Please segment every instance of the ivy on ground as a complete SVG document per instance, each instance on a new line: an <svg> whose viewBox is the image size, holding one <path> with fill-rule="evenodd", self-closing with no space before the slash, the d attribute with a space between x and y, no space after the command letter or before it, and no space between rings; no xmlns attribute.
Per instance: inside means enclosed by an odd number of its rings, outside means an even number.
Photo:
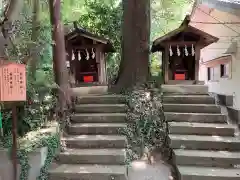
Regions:
<svg viewBox="0 0 240 180"><path fill-rule="evenodd" d="M18 159L21 169L19 180L28 180L28 177L30 168L28 155L32 152L39 148L46 147L48 148L48 151L46 159L44 165L40 170L40 174L37 178L37 180L47 180L48 174L48 172L47 172L52 161L55 157L58 150L60 146L60 137L58 132L42 133L31 132L35 134L33 134L20 140L19 141L20 146L18 149L17 153ZM8 148L9 150L9 158L11 153L11 151L12 141L10 136L4 139L4 148Z"/></svg>
<svg viewBox="0 0 240 180"><path fill-rule="evenodd" d="M149 83L141 87L137 87L132 91L127 94L127 100L129 109L128 116L128 123L127 127L123 130L123 134L127 136L128 141L127 152L127 163L129 163L133 160L142 158L146 153L153 151L157 149L158 153L161 153L165 158L169 158L170 154L170 151L167 139L168 135L168 125L165 119L162 106L162 96L161 89L156 87L156 83Z"/></svg>
<svg viewBox="0 0 240 180"><path fill-rule="evenodd" d="M38 180L47 180L48 178L48 171L51 164L51 163L55 157L60 147L60 136L58 133L54 135L49 137L44 140L43 141L43 147L48 147L48 151L44 166L41 168L40 175L37 179Z"/></svg>

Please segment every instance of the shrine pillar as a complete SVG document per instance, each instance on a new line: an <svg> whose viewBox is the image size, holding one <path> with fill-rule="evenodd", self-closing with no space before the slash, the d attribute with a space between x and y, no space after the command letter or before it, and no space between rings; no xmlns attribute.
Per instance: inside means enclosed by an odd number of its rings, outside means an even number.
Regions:
<svg viewBox="0 0 240 180"><path fill-rule="evenodd" d="M199 79L199 70L200 56L200 47L197 45L196 44L195 51L195 80L198 81Z"/></svg>

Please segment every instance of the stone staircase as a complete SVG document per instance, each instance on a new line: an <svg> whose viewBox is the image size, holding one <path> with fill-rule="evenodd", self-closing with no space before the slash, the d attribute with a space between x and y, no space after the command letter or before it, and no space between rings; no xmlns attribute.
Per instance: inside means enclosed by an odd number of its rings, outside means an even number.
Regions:
<svg viewBox="0 0 240 180"><path fill-rule="evenodd" d="M109 95L101 93L99 94L91 94L87 89L87 93L79 95L79 104L76 105L75 113L71 118L71 124L68 129L68 135L65 139L67 150L59 154L59 166L49 172L49 180L126 180L125 154L126 137L119 135L119 129L126 127L126 113L127 107L125 104L125 98L118 95Z"/></svg>
<svg viewBox="0 0 240 180"><path fill-rule="evenodd" d="M207 86L201 85L163 85L164 96L163 100L165 115L169 123L169 129L170 133L169 137L171 146L174 152L174 160L176 164L180 180L240 180L240 138L234 136L235 127L227 123L227 116L221 113L221 108L215 104L215 100L208 95L208 90Z"/></svg>

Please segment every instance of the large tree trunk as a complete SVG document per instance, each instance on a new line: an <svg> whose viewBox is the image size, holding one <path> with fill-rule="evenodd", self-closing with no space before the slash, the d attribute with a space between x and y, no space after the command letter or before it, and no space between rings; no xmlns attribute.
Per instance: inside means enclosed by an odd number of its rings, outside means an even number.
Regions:
<svg viewBox="0 0 240 180"><path fill-rule="evenodd" d="M40 23L39 19L40 13L40 0L33 0L33 7L32 24L32 35L31 39L33 42L33 44L31 48L32 50L31 54L30 67L30 71L32 80L36 81L36 73L37 67L39 56L37 41L39 37L39 33Z"/></svg>
<svg viewBox="0 0 240 180"><path fill-rule="evenodd" d="M150 26L150 0L123 0L123 22L122 37L123 35L122 44L122 59L120 65L119 75L118 80L116 85L117 90L131 88L135 85L143 83L147 81L149 76L149 56Z"/></svg>
<svg viewBox="0 0 240 180"><path fill-rule="evenodd" d="M9 4L6 10L4 11L4 15L7 20L12 22L17 19L18 16L19 18L19 13L20 13L24 3L24 0L10 0L9 3Z"/></svg>
<svg viewBox="0 0 240 180"><path fill-rule="evenodd" d="M1 28L2 28L2 33L0 33L0 59L5 59L7 58L5 52L5 45L9 45L9 41L5 38L9 38L7 36L7 30L9 27L5 27L10 23L14 22L16 20L20 13L23 6L23 0L11 0L8 5L4 11L4 21ZM6 29L4 28L8 28Z"/></svg>
<svg viewBox="0 0 240 180"><path fill-rule="evenodd" d="M53 28L52 34L53 44L53 67L55 76L55 80L59 87L58 88L58 94L60 106L61 111L66 108L67 103L71 102L70 101L68 76L66 62L66 54L65 47L64 32L60 17L60 7L61 5L60 0L49 0L50 10L50 18Z"/></svg>

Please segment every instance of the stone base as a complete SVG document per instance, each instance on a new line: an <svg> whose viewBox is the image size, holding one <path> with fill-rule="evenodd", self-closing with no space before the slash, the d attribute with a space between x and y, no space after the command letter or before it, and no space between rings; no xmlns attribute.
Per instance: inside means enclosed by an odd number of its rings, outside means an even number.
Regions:
<svg viewBox="0 0 240 180"><path fill-rule="evenodd" d="M171 85L175 85L179 84L186 85L194 85L195 84L202 85L206 84L202 81L190 80L170 80L165 84Z"/></svg>
<svg viewBox="0 0 240 180"><path fill-rule="evenodd" d="M232 123L236 124L240 129L240 110L234 108L233 105L233 96L229 95L217 94L214 93L218 100L219 100L219 104L226 107L228 116Z"/></svg>
<svg viewBox="0 0 240 180"><path fill-rule="evenodd" d="M202 85L186 85L182 84L172 85L168 85L164 84L163 86L162 84L162 91L163 93L180 94L186 94L191 95L195 94L193 95L202 94L207 95L208 93L208 86Z"/></svg>
<svg viewBox="0 0 240 180"><path fill-rule="evenodd" d="M78 96L83 96L95 94L107 94L108 90L108 86L87 86L85 87L80 87L72 88L72 91L73 95Z"/></svg>
<svg viewBox="0 0 240 180"><path fill-rule="evenodd" d="M44 148L40 148L33 152L28 154L29 160L28 160L30 167L28 176L28 180L36 180L36 178L40 175L40 171L42 167L43 167L47 156L47 147L42 147ZM0 180L9 180L13 179L13 166L7 150L6 149L2 149L1 151L0 149ZM21 167L19 164L18 166L18 178L20 175L21 171Z"/></svg>

